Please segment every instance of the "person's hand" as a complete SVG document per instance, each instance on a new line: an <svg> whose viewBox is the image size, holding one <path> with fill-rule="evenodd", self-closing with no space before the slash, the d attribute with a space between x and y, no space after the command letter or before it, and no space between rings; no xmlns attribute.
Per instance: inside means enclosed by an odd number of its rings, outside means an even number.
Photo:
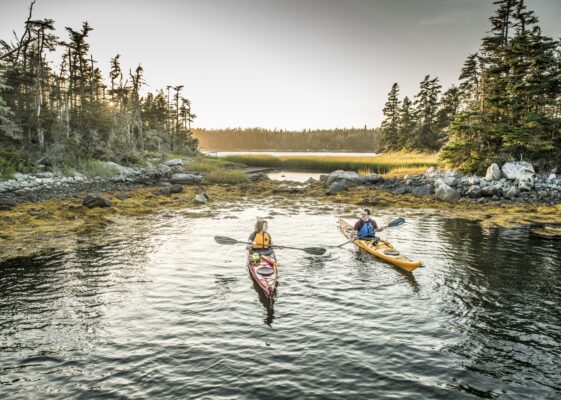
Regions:
<svg viewBox="0 0 561 400"><path fill-rule="evenodd" d="M387 226L385 225L381 225L380 227L380 231L381 231L385 230Z"/></svg>

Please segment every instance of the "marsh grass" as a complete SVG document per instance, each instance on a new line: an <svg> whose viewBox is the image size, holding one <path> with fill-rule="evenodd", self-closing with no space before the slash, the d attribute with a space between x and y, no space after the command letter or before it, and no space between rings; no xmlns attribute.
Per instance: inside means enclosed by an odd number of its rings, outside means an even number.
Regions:
<svg viewBox="0 0 561 400"><path fill-rule="evenodd" d="M98 177L107 178L112 177L118 174L117 170L111 167L106 165L102 162L97 160L89 159L77 159L61 168L60 175L70 175L77 171L89 177Z"/></svg>
<svg viewBox="0 0 561 400"><path fill-rule="evenodd" d="M226 160L251 166L277 168L291 170L312 170L322 172L330 172L336 170L370 171L379 174L385 174L395 171L404 171L408 170L423 171L432 166L438 165L438 159L436 153L385 153L375 156L323 156L319 155L299 156L283 156L259 155L232 155L224 157Z"/></svg>
<svg viewBox="0 0 561 400"><path fill-rule="evenodd" d="M248 182L249 180L246 174L239 170L216 169L211 171L206 175L205 179L210 182L215 183L225 183L232 184Z"/></svg>
<svg viewBox="0 0 561 400"><path fill-rule="evenodd" d="M196 157L193 161L188 167L189 170L194 171L207 173L218 170L225 169L231 169L235 168L242 167L242 165L231 161L220 158L212 157Z"/></svg>

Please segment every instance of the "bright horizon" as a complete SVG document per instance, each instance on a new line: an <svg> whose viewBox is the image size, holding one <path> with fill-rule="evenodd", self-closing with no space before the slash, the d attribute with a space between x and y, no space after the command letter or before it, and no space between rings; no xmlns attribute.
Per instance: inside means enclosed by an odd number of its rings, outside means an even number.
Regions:
<svg viewBox="0 0 561 400"><path fill-rule="evenodd" d="M455 83L465 58L479 48L480 40L490 28L489 18L494 12L492 1L454 0L429 0L421 2L414 0L329 0L279 1L268 0L146 1L123 0L116 4L107 0L101 0L93 4L87 1L37 0L34 10L34 19L53 18L60 38L66 39L65 25L77 29L87 20L95 30L90 35L91 51L108 82L109 59L119 53L124 72L142 63L151 92L169 85L185 85L184 95L189 98L198 117L193 128L261 127L269 129L322 129L378 126L382 119L382 109L392 84L397 81L401 87L400 97L414 95L425 74L439 77L444 90ZM0 0L0 39L12 40L12 30L21 35L30 2ZM561 13L561 0L527 0L528 8L535 11L545 36L561 37L561 26L557 20Z"/></svg>

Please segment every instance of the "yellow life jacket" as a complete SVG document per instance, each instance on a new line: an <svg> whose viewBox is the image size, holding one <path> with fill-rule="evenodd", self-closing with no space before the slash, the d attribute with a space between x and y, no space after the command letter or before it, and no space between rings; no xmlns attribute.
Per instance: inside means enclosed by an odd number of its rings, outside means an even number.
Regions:
<svg viewBox="0 0 561 400"><path fill-rule="evenodd" d="M255 249L269 249L270 239L270 235L267 233L259 233L259 232L255 234L255 236L252 248Z"/></svg>

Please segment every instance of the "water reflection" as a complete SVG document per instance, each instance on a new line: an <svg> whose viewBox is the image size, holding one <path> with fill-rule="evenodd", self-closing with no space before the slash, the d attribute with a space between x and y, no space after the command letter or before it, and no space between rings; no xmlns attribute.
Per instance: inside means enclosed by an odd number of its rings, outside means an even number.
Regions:
<svg viewBox="0 0 561 400"><path fill-rule="evenodd" d="M281 265L278 290L270 300L256 285L244 265L246 252L243 245L216 247L212 238L216 233L216 220L169 214L106 226L101 233L78 235L68 248L31 258L12 259L0 264L0 398L44 397L46 392L60 398L111 396L167 397L258 398L266 391L287 398L371 398L373 392L381 398L521 398L557 398L561 393L558 377L561 334L561 241L541 239L528 230L484 229L472 222L410 212L400 229L383 231L387 239L412 258L421 259L428 267L407 273L350 246L331 250L320 258L290 249L278 253ZM332 213L324 215L265 207L228 210L222 215L236 218L220 220L221 235L238 237L242 227L251 227L257 216L276 214L270 232L277 242L290 246L338 245L343 241Z"/></svg>
<svg viewBox="0 0 561 400"><path fill-rule="evenodd" d="M259 300L265 309L266 313L266 316L263 321L267 326L271 327L274 320L274 304L277 297L277 293L278 287L280 283L278 282L276 287L271 297L266 296L264 292L255 281L249 273L249 276L252 281L254 290L257 292Z"/></svg>

